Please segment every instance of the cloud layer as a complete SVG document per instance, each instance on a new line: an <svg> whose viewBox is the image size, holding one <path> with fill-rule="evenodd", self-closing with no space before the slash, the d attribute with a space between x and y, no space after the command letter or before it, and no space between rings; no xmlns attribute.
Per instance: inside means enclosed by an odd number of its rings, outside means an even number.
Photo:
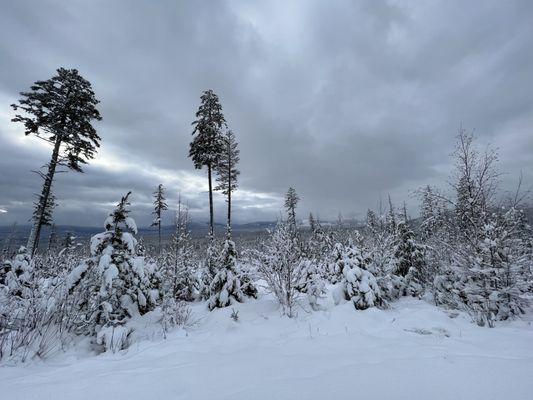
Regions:
<svg viewBox="0 0 533 400"><path fill-rule="evenodd" d="M135 215L141 225L150 222L151 193L160 181L168 187L169 202L176 202L178 190L190 204L194 218L206 220L207 200L204 171L195 170L187 157L193 119L202 91L211 87L220 97L228 121L238 137L241 151L241 188L235 196L235 221L274 220L282 204L281 197L289 186L294 186L302 198L301 215L313 210L323 218L336 218L337 213L358 216L389 193L399 201L405 199L414 214L417 202L407 196L409 191L429 182L444 185L450 169L449 157L458 125L474 129L482 144L491 143L500 148L501 168L513 178L523 169L526 183L533 183L533 101L530 87L533 80L533 3L526 1L435 1L429 2L321 1L215 2L137 1L20 1L5 3L0 18L0 210L0 224L28 220L34 195L41 182L30 172L44 164L51 152L36 139L24 136L21 128L9 122L12 115L9 105L35 80L49 78L59 66L77 68L91 83L101 103L102 122L96 124L102 139L102 150L85 174L59 174L55 188L60 205L55 216L59 223L99 225L105 212L128 190L132 190ZM218 215L223 219L223 197L217 196Z"/></svg>

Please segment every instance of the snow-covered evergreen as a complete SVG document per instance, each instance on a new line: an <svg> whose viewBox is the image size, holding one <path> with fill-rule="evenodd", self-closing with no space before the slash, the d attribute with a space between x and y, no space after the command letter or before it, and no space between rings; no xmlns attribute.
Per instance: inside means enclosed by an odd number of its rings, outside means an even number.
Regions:
<svg viewBox="0 0 533 400"><path fill-rule="evenodd" d="M220 266L218 270L210 284L209 289L210 296L208 300L208 306L210 310L217 308L227 307L235 302L240 302L244 301L244 295L241 288L241 283L237 268L237 253L235 248L235 244L232 240L228 239L224 242L220 260Z"/></svg>
<svg viewBox="0 0 533 400"><path fill-rule="evenodd" d="M317 311L321 309L320 300L325 297L326 291L326 287L317 264L313 261L308 259L303 259L300 265L301 272L299 274L301 280L298 282L297 289L300 292L306 294L309 304L314 311Z"/></svg>
<svg viewBox="0 0 533 400"><path fill-rule="evenodd" d="M66 282L67 290L77 293L78 300L77 305L79 313L78 318L80 333L95 335L97 343L108 349L118 350L127 346L131 329L126 326L129 318L145 313L154 308L159 297L158 291L151 288L150 279L156 268L154 263L147 262L145 258L136 254L137 241L133 235L138 232L135 222L129 215L129 192L121 201L105 221L105 232L93 236L91 240L91 257L81 262L67 277Z"/></svg>
<svg viewBox="0 0 533 400"><path fill-rule="evenodd" d="M351 243L346 246L337 244L335 248L336 256L336 265L342 276L340 283L346 300L352 301L356 309L363 310L371 307L383 305L383 300L381 294L376 278L368 269L369 265L368 260L360 249Z"/></svg>
<svg viewBox="0 0 533 400"><path fill-rule="evenodd" d="M26 247L21 246L12 260L5 260L0 270L0 286L6 291L6 295L22 298L29 298L31 294L31 287L33 280L34 271L33 264L31 257Z"/></svg>
<svg viewBox="0 0 533 400"><path fill-rule="evenodd" d="M426 281L425 247L415 240L414 232L402 221L397 224L396 241L394 248L394 256L391 261L391 273L401 278L401 286L400 290L402 295L420 296L423 292L423 286Z"/></svg>

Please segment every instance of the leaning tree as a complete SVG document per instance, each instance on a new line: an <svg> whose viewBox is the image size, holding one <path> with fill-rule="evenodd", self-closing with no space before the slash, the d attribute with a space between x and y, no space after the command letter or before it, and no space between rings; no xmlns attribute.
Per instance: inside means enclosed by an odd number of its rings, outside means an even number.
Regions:
<svg viewBox="0 0 533 400"><path fill-rule="evenodd" d="M24 123L26 135L34 134L52 145L53 149L50 161L45 166L47 172L41 174L44 181L41 193L38 197L36 212L27 246L29 254L33 255L40 235L41 228L46 221L48 206L50 202L51 188L57 167L63 165L74 171L83 172L81 166L94 157L96 151L99 146L100 138L92 125L92 120L102 120L96 106L99 102L96 98L90 83L81 76L76 69L59 68L56 75L45 81L37 81L31 86L30 91L19 93L22 97L17 104L11 104L15 111L22 110L25 115L17 114L11 121Z"/></svg>
<svg viewBox="0 0 533 400"><path fill-rule="evenodd" d="M206 90L201 97L201 104L196 114L196 120L191 124L194 126L193 133L194 138L190 145L189 157L191 157L196 169L200 169L205 166L208 173L209 198L210 220L209 235L212 239L214 231L214 218L212 188L212 173L218 163L223 150L222 129L225 124L225 118L222 111L222 107L216 94L211 90Z"/></svg>

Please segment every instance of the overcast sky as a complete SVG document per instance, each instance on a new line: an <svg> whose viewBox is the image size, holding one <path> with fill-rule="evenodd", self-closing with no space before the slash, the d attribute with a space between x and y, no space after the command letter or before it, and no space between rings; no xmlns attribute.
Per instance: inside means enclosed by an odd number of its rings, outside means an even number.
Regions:
<svg viewBox="0 0 533 400"><path fill-rule="evenodd" d="M32 171L48 161L52 150L36 138L24 136L22 127L10 122L13 112L9 106L35 81L50 78L58 67L75 68L94 86L103 120L95 125L102 139L102 149L83 175L72 172L57 175L55 191L59 204L55 216L58 224L102 225L106 212L127 190L132 190L133 216L142 226L150 222L151 193L160 182L167 187L169 204L175 205L179 189L191 208L194 218L206 221L208 203L205 171L195 170L188 156L192 122L202 91L211 88L219 95L227 121L237 136L241 151L241 186L234 199L234 221L241 222L276 219L282 204L281 196L293 185L302 199L299 211L301 218L311 210L324 219L335 219L340 211L346 217L362 215L389 194L399 204L406 199L411 214L417 213L417 201L408 193L427 183L444 187L451 168L449 157L459 124L476 133L482 146L491 143L499 148L501 169L507 173L504 185L510 187L522 169L528 186L533 182L533 1L245 1L4 1L0 15L0 225L27 221L40 181ZM216 193L216 220L223 221L224 197ZM169 211L165 223L172 223Z"/></svg>

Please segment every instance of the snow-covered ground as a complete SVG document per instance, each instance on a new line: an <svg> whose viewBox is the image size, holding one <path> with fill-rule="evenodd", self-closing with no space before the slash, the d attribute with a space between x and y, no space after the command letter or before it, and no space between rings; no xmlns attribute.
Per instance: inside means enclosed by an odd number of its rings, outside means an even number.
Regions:
<svg viewBox="0 0 533 400"><path fill-rule="evenodd" d="M180 330L171 333L166 340L147 340L135 345L124 354L82 355L72 352L44 362L0 367L0 399L47 399L151 399L292 399L454 399L488 399L533 400L533 328L531 315L523 320L500 324L494 329L476 327L464 314L452 318L444 311L420 300L403 299L385 311L374 309L355 311L351 303L332 307L328 311L307 313L301 309L296 319L281 317L272 298L265 297L233 307L239 311L239 322L230 319L231 308L207 312L204 304L194 305L194 312L199 322L187 332Z"/></svg>

